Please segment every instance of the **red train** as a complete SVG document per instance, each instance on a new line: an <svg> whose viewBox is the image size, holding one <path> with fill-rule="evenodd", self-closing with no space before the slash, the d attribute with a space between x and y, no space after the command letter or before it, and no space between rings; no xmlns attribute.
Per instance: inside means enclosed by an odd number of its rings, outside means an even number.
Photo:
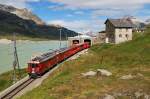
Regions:
<svg viewBox="0 0 150 99"><path fill-rule="evenodd" d="M51 52L44 53L43 55L37 56L35 58L31 59L32 60L28 63L28 67L27 69L29 76L33 78L38 78L36 77L40 76L50 69L52 68L59 63L73 55L80 51L81 51L90 47L91 46L87 43L83 43L85 44L81 44L70 47L64 48L60 48L62 49Z"/></svg>

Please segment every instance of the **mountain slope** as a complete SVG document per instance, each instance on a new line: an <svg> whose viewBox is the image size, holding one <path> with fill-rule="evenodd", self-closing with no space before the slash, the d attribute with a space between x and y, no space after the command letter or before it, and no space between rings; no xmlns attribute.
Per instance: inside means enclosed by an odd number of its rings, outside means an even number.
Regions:
<svg viewBox="0 0 150 99"><path fill-rule="evenodd" d="M35 24L37 23L31 20L29 20L23 19L14 14L8 12L3 10L0 10L0 35L3 36L8 36L12 35L13 31L14 32L18 33L18 35L23 36L37 38L55 39L59 39L59 31L60 33L59 29L61 28L53 26L43 25ZM61 27L62 31L62 38L66 38L65 37L67 33L67 36L74 36L78 34L73 31L69 30L63 27Z"/></svg>
<svg viewBox="0 0 150 99"><path fill-rule="evenodd" d="M146 22L146 24L150 24L150 19L148 19L144 22Z"/></svg>
<svg viewBox="0 0 150 99"><path fill-rule="evenodd" d="M130 20L133 24L135 29L141 29L145 28L146 25L145 22L132 16L127 16L123 18L126 18L124 19Z"/></svg>
<svg viewBox="0 0 150 99"><path fill-rule="evenodd" d="M21 18L28 20L32 20L33 21L37 23L35 24L40 24L41 25L45 24L41 19L30 11L25 8L23 9L19 9L12 6L4 5L0 4L0 10L1 10L15 14Z"/></svg>

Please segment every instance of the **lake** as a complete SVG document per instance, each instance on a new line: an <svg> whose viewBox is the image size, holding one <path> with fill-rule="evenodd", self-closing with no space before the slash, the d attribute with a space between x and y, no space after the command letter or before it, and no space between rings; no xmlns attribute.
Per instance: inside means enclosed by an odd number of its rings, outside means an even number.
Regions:
<svg viewBox="0 0 150 99"><path fill-rule="evenodd" d="M33 56L40 55L40 54L45 52L52 51L51 49L56 50L54 49L59 49L60 42L58 41L17 41L17 47L19 62L21 68L25 68L27 67L27 63L31 58ZM13 68L12 63L13 65L13 43L5 44L0 43L0 74L7 71L12 70ZM62 41L61 43L61 47L66 47L67 45L67 41Z"/></svg>

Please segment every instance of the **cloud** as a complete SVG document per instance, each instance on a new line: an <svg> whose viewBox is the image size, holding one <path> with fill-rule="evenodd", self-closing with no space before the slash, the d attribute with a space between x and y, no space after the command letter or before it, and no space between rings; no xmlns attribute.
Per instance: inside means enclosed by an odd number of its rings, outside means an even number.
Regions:
<svg viewBox="0 0 150 99"><path fill-rule="evenodd" d="M92 16L95 17L102 16L109 17L118 18L123 16L130 15L130 14L135 15L136 11L134 10L127 10L129 11L122 9L102 9L100 10L95 10L92 12Z"/></svg>
<svg viewBox="0 0 150 99"><path fill-rule="evenodd" d="M145 4L150 4L150 0L48 0L51 2L56 3L61 5L62 6L57 5L56 7L55 5L55 9L60 10L68 9L73 10L81 10L88 9L92 10L91 12L92 16L111 16L109 17L115 16L119 16L117 15L121 16L130 14L135 15L138 10L143 8Z"/></svg>
<svg viewBox="0 0 150 99"><path fill-rule="evenodd" d="M82 11L75 11L74 14L79 15L83 15L85 13Z"/></svg>
<svg viewBox="0 0 150 99"><path fill-rule="evenodd" d="M102 20L90 20L92 21L88 20L75 20L71 21L61 20L52 20L47 22L49 23L47 24L59 25L70 29L78 32L91 31L96 32L102 30L100 29L104 29L104 21Z"/></svg>
<svg viewBox="0 0 150 99"><path fill-rule="evenodd" d="M54 10L65 10L66 8L66 6L62 5L52 5L48 7L49 9Z"/></svg>
<svg viewBox="0 0 150 99"><path fill-rule="evenodd" d="M26 3L31 2L39 2L41 0L0 0L0 4L10 5L18 8L27 8L28 6L28 4Z"/></svg>
<svg viewBox="0 0 150 99"><path fill-rule="evenodd" d="M71 10L71 8L84 9L95 9L108 8L112 8L110 7L117 8L124 8L122 9L127 8L138 8L142 6L142 5L146 3L150 3L150 0L50 0L48 1L60 4L64 4L66 8L69 8L69 6Z"/></svg>

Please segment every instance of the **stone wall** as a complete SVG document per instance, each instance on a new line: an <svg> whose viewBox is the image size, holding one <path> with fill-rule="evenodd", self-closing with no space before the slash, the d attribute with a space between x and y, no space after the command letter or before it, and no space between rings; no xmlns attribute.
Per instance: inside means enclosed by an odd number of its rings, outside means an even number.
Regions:
<svg viewBox="0 0 150 99"><path fill-rule="evenodd" d="M101 43L105 43L106 35L106 33L98 33L98 42Z"/></svg>
<svg viewBox="0 0 150 99"><path fill-rule="evenodd" d="M130 28L116 28L115 31L115 42L116 44L127 41L132 40L132 29Z"/></svg>
<svg viewBox="0 0 150 99"><path fill-rule="evenodd" d="M108 21L106 24L106 37L110 38L107 40L111 43L115 43L115 35L114 37L115 31L115 27Z"/></svg>

